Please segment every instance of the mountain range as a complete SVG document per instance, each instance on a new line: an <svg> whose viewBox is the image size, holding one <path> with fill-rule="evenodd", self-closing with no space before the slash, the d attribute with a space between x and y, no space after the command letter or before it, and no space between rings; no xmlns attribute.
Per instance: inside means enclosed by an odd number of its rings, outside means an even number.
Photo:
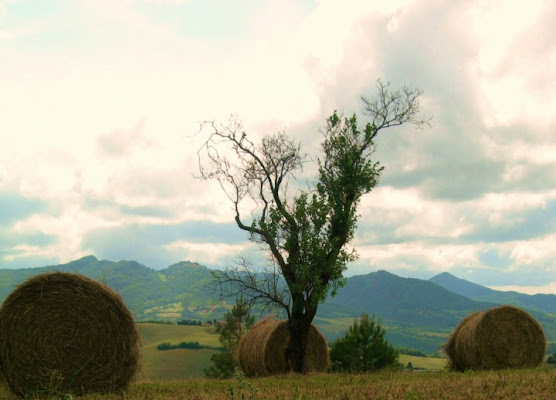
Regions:
<svg viewBox="0 0 556 400"><path fill-rule="evenodd" d="M449 273L445 272L432 277L429 281L445 288L453 292L477 301L488 302L499 304L512 304L523 308L547 312L548 313L556 314L556 295L550 294L540 294L530 295L512 291L497 291L456 277Z"/></svg>
<svg viewBox="0 0 556 400"><path fill-rule="evenodd" d="M543 326L549 342L556 341L556 295L528 295L520 293L496 291L456 277L448 273L442 273L428 280L404 278L385 271L348 277L346 286L320 306L314 323L330 341L344 333L347 327L364 312L374 315L381 320L387 331L387 337L394 345L412 348L429 353L436 353L452 331L467 314L502 304L511 304L524 308L534 316ZM0 301L4 301L14 287L34 275L50 271L75 272L104 282L119 293L137 320L220 319L234 301L219 303L216 299L210 268L188 261L178 263L161 270L153 270L135 261L117 261L99 260L92 255L66 264L36 268L0 270Z"/></svg>

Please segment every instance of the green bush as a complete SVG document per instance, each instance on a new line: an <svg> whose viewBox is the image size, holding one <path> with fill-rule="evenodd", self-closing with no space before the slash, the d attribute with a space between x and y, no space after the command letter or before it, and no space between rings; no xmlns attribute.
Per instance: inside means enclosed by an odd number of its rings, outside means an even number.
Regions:
<svg viewBox="0 0 556 400"><path fill-rule="evenodd" d="M345 335L332 343L330 355L332 364L332 371L363 372L375 370L390 366L398 366L398 353L391 344L385 340L385 330L382 328L380 320L375 320L375 316L370 317L365 312L358 321L357 318L351 327L346 331Z"/></svg>

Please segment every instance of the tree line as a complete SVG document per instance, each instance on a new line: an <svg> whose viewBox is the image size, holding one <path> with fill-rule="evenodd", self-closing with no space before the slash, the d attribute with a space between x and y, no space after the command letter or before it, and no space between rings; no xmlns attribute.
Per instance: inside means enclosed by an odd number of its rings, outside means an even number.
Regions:
<svg viewBox="0 0 556 400"><path fill-rule="evenodd" d="M164 351L168 350L183 349L199 350L204 349L221 350L225 349L221 347L215 347L206 345L202 345L196 341L192 342L183 342L176 344L174 344L167 342L160 343L157 347L157 350Z"/></svg>

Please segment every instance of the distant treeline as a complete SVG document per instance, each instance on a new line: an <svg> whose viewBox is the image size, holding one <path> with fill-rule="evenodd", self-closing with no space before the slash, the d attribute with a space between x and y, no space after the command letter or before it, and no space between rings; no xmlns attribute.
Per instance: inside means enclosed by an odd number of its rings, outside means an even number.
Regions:
<svg viewBox="0 0 556 400"><path fill-rule="evenodd" d="M404 347L399 347L395 349L401 354L415 356L421 357L425 357L429 356L429 355L421 351L415 349Z"/></svg>
<svg viewBox="0 0 556 400"><path fill-rule="evenodd" d="M177 325L182 325L197 326L201 326L203 323L203 321L199 320L191 320L187 319L187 320L184 319L182 320L177 321Z"/></svg>
<svg viewBox="0 0 556 400"><path fill-rule="evenodd" d="M160 324L171 325L175 324L171 321L166 320L140 320L142 321L137 321L137 323L147 323Z"/></svg>
<svg viewBox="0 0 556 400"><path fill-rule="evenodd" d="M158 324L175 325L173 324L181 325L196 326L209 325L213 326L217 324L217 320L215 319L204 322L201 320L195 320L184 319L174 322L170 320L145 320L137 321L137 323L149 323Z"/></svg>
<svg viewBox="0 0 556 400"><path fill-rule="evenodd" d="M166 351L164 350L185 349L199 350L202 349L223 350L225 349L221 347L217 347L202 345L198 342L182 342L178 344L172 344L168 342L164 342L157 345L157 350Z"/></svg>

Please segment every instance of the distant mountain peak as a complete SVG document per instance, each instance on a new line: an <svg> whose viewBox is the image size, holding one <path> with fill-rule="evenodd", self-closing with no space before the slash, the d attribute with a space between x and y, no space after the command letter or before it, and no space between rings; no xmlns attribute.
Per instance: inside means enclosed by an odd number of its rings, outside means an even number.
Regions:
<svg viewBox="0 0 556 400"><path fill-rule="evenodd" d="M379 277L380 275L387 276L398 276L386 270L380 270L376 271L376 273Z"/></svg>
<svg viewBox="0 0 556 400"><path fill-rule="evenodd" d="M166 268L168 269L187 268L207 269L207 267L201 265L195 262L187 261L183 261L176 263L169 266Z"/></svg>
<svg viewBox="0 0 556 400"><path fill-rule="evenodd" d="M430 279L432 280L434 278L441 278L445 279L447 278L451 278L460 279L458 278L452 274L448 272L443 272L438 274L434 277Z"/></svg>
<svg viewBox="0 0 556 400"><path fill-rule="evenodd" d="M476 301L484 301L496 304L510 304L532 310L537 310L554 314L556 311L556 296L551 294L544 294L530 295L511 291L507 292L494 290L456 277L450 273L444 272L435 276L428 280L451 291Z"/></svg>
<svg viewBox="0 0 556 400"><path fill-rule="evenodd" d="M491 294L493 290L474 283L457 277L447 272L443 272L429 279L429 281L461 295L473 299Z"/></svg>
<svg viewBox="0 0 556 400"><path fill-rule="evenodd" d="M83 261L91 262L100 261L93 255L88 255L74 261L77 262L85 262Z"/></svg>

